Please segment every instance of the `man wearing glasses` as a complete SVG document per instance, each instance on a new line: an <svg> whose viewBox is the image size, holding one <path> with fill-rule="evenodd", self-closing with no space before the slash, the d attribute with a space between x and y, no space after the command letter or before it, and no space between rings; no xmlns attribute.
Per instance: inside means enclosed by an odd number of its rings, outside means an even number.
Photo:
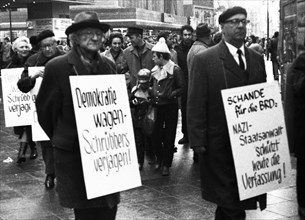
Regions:
<svg viewBox="0 0 305 220"><path fill-rule="evenodd" d="M246 215L245 210L257 208L258 201L261 209L266 208L266 194L240 201L234 164L231 148L228 132L225 113L220 90L236 87L265 82L266 78L265 66L263 58L258 54L244 46L244 40L246 36L246 27L248 23L246 9L239 7L234 7L226 10L220 15L219 20L223 35L223 40L218 44L194 56L193 64L190 70L187 111L190 146L200 155L200 166L202 197L207 200L217 204L215 216L215 220L242 220L246 219Z"/></svg>
<svg viewBox="0 0 305 220"><path fill-rule="evenodd" d="M25 64L25 68L17 85L20 90L25 93L29 92L30 90L34 88L36 82L36 78L43 77L44 71L39 71L35 74L29 77L28 71L28 67L37 66L45 66L47 62L53 58L64 54L64 52L58 49L57 46L53 31L49 30L44 30L37 36L36 41L40 49L39 51L28 58ZM52 189L55 185L55 171L52 145L50 141L41 141L40 143L41 147L42 155L45 165L45 171L46 175L45 182L45 187L48 189Z"/></svg>
<svg viewBox="0 0 305 220"><path fill-rule="evenodd" d="M38 120L44 130L50 138L53 146L57 183L57 190L61 205L65 207L74 209L75 219L80 220L107 219L111 220L115 219L118 204L120 200L119 193L112 194L88 200L86 196L86 192L82 167L78 136L77 133L76 122L69 79L70 75L93 75L116 74L116 66L112 61L105 57L100 55L99 51L102 46L104 36L109 29L109 25L100 23L96 12L85 11L77 14L74 19L74 23L67 28L65 32L69 38L72 45L72 50L67 54L51 60L46 66L43 80L36 101Z"/></svg>

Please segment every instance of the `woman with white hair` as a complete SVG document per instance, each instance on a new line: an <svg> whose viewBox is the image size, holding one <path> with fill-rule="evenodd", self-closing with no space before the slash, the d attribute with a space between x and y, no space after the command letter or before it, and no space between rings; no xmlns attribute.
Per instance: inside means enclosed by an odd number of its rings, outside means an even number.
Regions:
<svg viewBox="0 0 305 220"><path fill-rule="evenodd" d="M17 163L19 164L26 161L26 160L25 156L28 145L31 148L30 159L34 159L38 156L35 143L32 139L31 126L17 126L19 127L14 127L14 133L18 135L19 135L20 146L19 149L17 159ZM12 48L14 52L13 56L11 61L6 68L17 68L24 67L27 59L30 55L31 44L30 43L28 38L24 36L17 38L13 43Z"/></svg>

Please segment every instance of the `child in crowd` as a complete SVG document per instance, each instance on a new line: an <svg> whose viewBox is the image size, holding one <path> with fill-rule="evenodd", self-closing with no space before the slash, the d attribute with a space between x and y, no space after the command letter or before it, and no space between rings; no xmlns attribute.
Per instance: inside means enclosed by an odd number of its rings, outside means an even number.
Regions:
<svg viewBox="0 0 305 220"><path fill-rule="evenodd" d="M151 101L151 95L150 80L151 74L150 70L146 69L141 69L137 74L137 84L131 89L130 98L130 102L134 129L136 146L139 166L139 169L142 170L144 162L144 153L148 146L149 141L148 140L149 137L145 133L143 129L143 123Z"/></svg>

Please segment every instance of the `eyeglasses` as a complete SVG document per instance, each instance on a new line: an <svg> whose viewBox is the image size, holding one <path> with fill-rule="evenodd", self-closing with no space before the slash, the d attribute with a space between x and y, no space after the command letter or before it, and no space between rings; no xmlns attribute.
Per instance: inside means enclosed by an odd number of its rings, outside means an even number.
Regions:
<svg viewBox="0 0 305 220"><path fill-rule="evenodd" d="M98 32L86 31L87 32L83 32L78 35L83 36L85 36L87 38L93 38L96 34L97 38L102 38L103 37L103 33L102 32Z"/></svg>
<svg viewBox="0 0 305 220"><path fill-rule="evenodd" d="M235 26L239 25L241 23L244 25L248 25L246 24L250 23L250 21L245 19L231 19L233 20L228 20L223 23L229 23Z"/></svg>
<svg viewBox="0 0 305 220"><path fill-rule="evenodd" d="M55 44L56 43L50 43L52 44L47 44L39 46L41 47L41 49L45 49L53 47Z"/></svg>

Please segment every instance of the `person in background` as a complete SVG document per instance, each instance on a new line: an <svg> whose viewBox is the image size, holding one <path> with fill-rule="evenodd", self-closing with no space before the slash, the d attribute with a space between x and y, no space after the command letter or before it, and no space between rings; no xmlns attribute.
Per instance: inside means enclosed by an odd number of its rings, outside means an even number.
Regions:
<svg viewBox="0 0 305 220"><path fill-rule="evenodd" d="M32 134L31 127L30 125L28 126L22 126L14 127L14 133L18 135L19 139L20 145L17 158L17 163L19 164L26 161L26 157L25 156L28 146L30 147L31 151L30 155L30 159L36 159L38 155L35 142L32 139ZM7 68L17 68L24 67L25 63L28 58L30 54L31 45L28 38L24 36L18 38L13 42L12 49L14 53L10 62L7 66Z"/></svg>
<svg viewBox="0 0 305 220"><path fill-rule="evenodd" d="M212 32L210 27L205 23L199 23L196 29L196 40L191 47L188 53L187 58L188 76L189 78L191 66L193 62L194 56L200 52L207 50L211 45L212 43ZM194 162L198 162L198 154L195 152L194 151L193 160Z"/></svg>
<svg viewBox="0 0 305 220"><path fill-rule="evenodd" d="M196 29L196 40L191 47L187 55L187 61L188 73L190 70L190 68L195 55L199 53L200 52L204 51L211 46L212 42L212 32L210 27L205 23L199 23Z"/></svg>
<svg viewBox="0 0 305 220"><path fill-rule="evenodd" d="M278 53L278 38L279 32L276 31L270 41L268 47L268 51L270 54L271 55L270 58L272 62L273 70L274 80L278 80L279 78L279 70Z"/></svg>
<svg viewBox="0 0 305 220"><path fill-rule="evenodd" d="M222 38L222 33L221 32L217 32L215 35L214 33L213 40L214 45L219 44L217 43L221 42Z"/></svg>
<svg viewBox="0 0 305 220"><path fill-rule="evenodd" d="M177 56L177 52L174 50L173 45L174 41L173 43L174 38L173 40L173 35L169 32L163 32L159 33L159 34L157 38L157 41L162 37L166 39L166 43L170 51L171 57L170 59L175 63L177 64L178 60Z"/></svg>
<svg viewBox="0 0 305 220"><path fill-rule="evenodd" d="M124 57L125 61L124 68L125 76L130 76L129 83L129 90L136 85L137 78L137 74L141 69L145 68L150 70L154 67L154 63L152 59L153 58L151 49L154 45L144 41L143 38L143 29L135 27L130 27L132 28L128 28L126 36L128 36L131 43L131 45L124 50ZM148 142L146 151L146 155L148 158L148 163L152 165L155 161L155 156L152 151L151 142L150 138L148 138Z"/></svg>
<svg viewBox="0 0 305 220"><path fill-rule="evenodd" d="M124 61L125 63L122 46L123 44L123 37L121 33L117 32L114 32L110 34L109 43L110 41L110 49L107 50L102 53L102 54L111 60L116 64L117 69L117 73L121 74L122 72L123 74L124 66Z"/></svg>
<svg viewBox="0 0 305 220"><path fill-rule="evenodd" d="M30 40L30 41L32 48L30 52L30 55L32 55L38 52L39 52L39 47L37 43L37 37L38 36L34 35L29 38Z"/></svg>
<svg viewBox="0 0 305 220"><path fill-rule="evenodd" d="M2 67L0 68L6 68L7 66L10 62L12 58L11 59L12 55L12 46L10 42L10 39L7 37L5 37L1 47L1 51L2 57L1 56L2 63Z"/></svg>
<svg viewBox="0 0 305 220"><path fill-rule="evenodd" d="M150 82L151 74L150 70L146 69L141 69L137 75L137 85L132 88L129 99L130 99L130 103L133 121L134 130L138 161L139 165L139 169L142 170L144 163L145 149L147 149L148 137L145 133L143 127L144 122L143 121L145 117L149 107L151 104L151 100L152 92L150 86Z"/></svg>
<svg viewBox="0 0 305 220"><path fill-rule="evenodd" d="M248 22L246 9L237 6L224 11L219 17L219 23L221 27L223 35L223 41L205 51L195 55L190 71L187 112L190 146L195 151L200 154L199 159L202 197L206 200L217 204L215 215L215 220L246 220L246 209L256 209L259 203L261 210L266 209L266 194L264 194L241 201L239 197L237 181L232 150L233 146L231 146L225 112L221 94L221 89L227 89L266 82L266 75L264 57L249 49L244 44Z"/></svg>
<svg viewBox="0 0 305 220"><path fill-rule="evenodd" d="M186 115L187 99L188 75L187 58L188 53L190 49L193 44L193 32L194 32L193 28L189 25L183 25L180 30L182 39L180 43L175 47L176 53L177 51L178 65L182 71L184 76L185 84L186 88L181 96L180 101L181 99L181 103L182 125L182 129L183 137L178 142L178 144L188 144L189 141L187 129Z"/></svg>
<svg viewBox="0 0 305 220"><path fill-rule="evenodd" d="M117 206L120 201L120 193L115 193L88 200L86 195L86 191L82 166L81 157L74 110L71 89L69 81L69 76L74 76L116 74L116 68L114 63L104 56L100 56L100 50L105 33L109 30L109 25L100 23L96 12L84 11L77 14L74 19L74 23L67 28L65 32L69 38L72 48L70 52L62 56L57 57L46 64L43 80L36 101L36 105L39 123L51 140L53 147L55 169L56 167L57 188L60 204L64 207L73 208L76 220L92 220L101 219L114 220L117 212Z"/></svg>
<svg viewBox="0 0 305 220"><path fill-rule="evenodd" d="M260 54L263 55L264 51L263 47L259 44L257 40L259 38L253 35L250 35L251 41L252 42L250 46L248 47L256 51Z"/></svg>
<svg viewBox="0 0 305 220"><path fill-rule="evenodd" d="M183 74L179 66L170 60L170 52L167 46L164 38L160 38L157 44L152 48L153 54L153 60L156 65L152 70L153 98L153 104L156 108L157 113L154 130L152 136L152 145L157 158L156 169L161 169L163 177L170 175L169 169L173 161L174 147L178 117L178 97L182 94L185 87L185 81L183 77Z"/></svg>
<svg viewBox="0 0 305 220"><path fill-rule="evenodd" d="M28 67L39 66L45 66L47 62L56 57L64 54L64 52L58 49L57 46L56 41L54 37L54 33L50 30L45 30L37 35L36 42L39 48L39 51L28 58L25 64L25 68L22 74L20 79L17 84L20 91L26 93L33 89L36 82L36 78L43 77L44 73L43 71L39 71L34 74L30 76L28 72ZM49 141L41 141L40 143L41 147L42 155L44 161L46 178L45 179L45 187L48 189L52 189L55 185L55 176L56 178L55 172L53 150L52 143Z"/></svg>
<svg viewBox="0 0 305 220"><path fill-rule="evenodd" d="M304 125L305 117L305 53L301 53L296 59L293 63L290 70L292 81L294 95L295 111L294 118L295 116L294 125L295 129L294 149L295 155L297 158L297 165L296 172L297 170L296 179L297 197L299 216L300 214L301 219L305 219L305 187L304 189L305 183L305 123Z"/></svg>

